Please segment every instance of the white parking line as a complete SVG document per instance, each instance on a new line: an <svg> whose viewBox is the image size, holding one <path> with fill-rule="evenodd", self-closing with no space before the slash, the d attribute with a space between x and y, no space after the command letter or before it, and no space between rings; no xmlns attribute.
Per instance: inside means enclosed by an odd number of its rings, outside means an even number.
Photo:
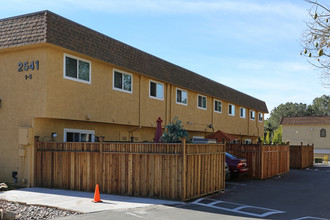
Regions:
<svg viewBox="0 0 330 220"><path fill-rule="evenodd" d="M298 218L296 219L292 219L295 220L330 220L328 219L315 217L307 216L305 217Z"/></svg>
<svg viewBox="0 0 330 220"><path fill-rule="evenodd" d="M277 214L285 213L286 212L282 211L271 209L253 206L246 205L235 203L223 201L209 199L205 199L206 203L205 202L203 203L204 198L200 198L202 199L198 199L195 201L191 203L194 204L208 207L227 211L232 212L243 214L256 217L266 217L270 215ZM221 205L226 206L232 206L235 208L221 207ZM250 210L255 210L259 213L255 213ZM208 204L207 201L211 201ZM251 209L249 210L245 210L243 209ZM263 214L257 214L260 213L260 212Z"/></svg>

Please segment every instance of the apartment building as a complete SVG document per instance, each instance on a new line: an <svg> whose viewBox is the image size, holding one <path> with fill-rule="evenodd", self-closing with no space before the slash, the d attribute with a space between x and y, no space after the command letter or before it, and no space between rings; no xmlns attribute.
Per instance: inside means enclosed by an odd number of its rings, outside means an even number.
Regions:
<svg viewBox="0 0 330 220"><path fill-rule="evenodd" d="M234 135L238 140L256 142L264 133L264 114L268 112L265 102L255 98L149 54L48 11L34 13L0 20L0 148L2 153L0 157L0 180L12 181L12 175L18 174L18 181L33 185L34 153L34 136L39 136L42 142L89 142L98 141L98 137L104 136L106 141L117 141L152 142L155 134L156 120L161 116L164 128L176 115L182 122L190 136L204 136L218 130Z"/></svg>

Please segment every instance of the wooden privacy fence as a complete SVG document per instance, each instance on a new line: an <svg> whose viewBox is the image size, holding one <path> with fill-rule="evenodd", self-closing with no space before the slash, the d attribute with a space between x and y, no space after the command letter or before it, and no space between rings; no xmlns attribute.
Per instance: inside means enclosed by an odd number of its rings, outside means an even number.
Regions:
<svg viewBox="0 0 330 220"><path fill-rule="evenodd" d="M169 199L185 201L191 199L222 190L225 188L225 176L224 165L225 161L224 148L224 144L186 144L184 139L183 144L145 143L107 143L103 142L95 143L47 143L39 142L36 138L36 185L40 187L56 188L85 191L93 191L96 184L100 185L101 193L119 194L123 195Z"/></svg>
<svg viewBox="0 0 330 220"><path fill-rule="evenodd" d="M226 144L226 152L227 152L235 156L247 159L249 170L249 175L254 178L263 179L267 178L284 173L289 172L290 157L289 150L289 146L264 145L260 144Z"/></svg>
<svg viewBox="0 0 330 220"><path fill-rule="evenodd" d="M301 145L290 145L290 168L297 169L302 169L313 166L314 154L314 145L310 146L309 145L305 146L304 146L302 142Z"/></svg>

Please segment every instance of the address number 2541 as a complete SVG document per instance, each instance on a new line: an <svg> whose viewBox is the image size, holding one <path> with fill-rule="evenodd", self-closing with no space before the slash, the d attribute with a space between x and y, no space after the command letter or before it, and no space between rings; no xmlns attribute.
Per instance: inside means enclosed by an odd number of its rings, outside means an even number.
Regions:
<svg viewBox="0 0 330 220"><path fill-rule="evenodd" d="M23 62L19 62L18 65L18 72L21 72L31 70L39 70L39 61L37 61L39 60L35 61L27 62L29 61Z"/></svg>

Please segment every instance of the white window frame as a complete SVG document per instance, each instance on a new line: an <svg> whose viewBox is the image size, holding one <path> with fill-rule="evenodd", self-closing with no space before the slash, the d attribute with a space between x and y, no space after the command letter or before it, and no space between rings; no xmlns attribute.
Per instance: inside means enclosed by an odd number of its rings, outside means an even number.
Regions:
<svg viewBox="0 0 330 220"><path fill-rule="evenodd" d="M207 97L199 94L197 96L197 107L198 109L207 110ZM202 99L205 98L205 107L201 106L199 106L199 97L202 97Z"/></svg>
<svg viewBox="0 0 330 220"><path fill-rule="evenodd" d="M246 118L246 109L242 107L240 107L240 118ZM243 111L243 116L242 113L242 109Z"/></svg>
<svg viewBox="0 0 330 220"><path fill-rule="evenodd" d="M63 139L64 142L67 142L67 133L70 132L75 133L86 134L90 134L92 135L92 139L91 142L95 142L95 131L93 130L88 130L76 129L64 128L64 132ZM78 141L81 142L81 141L82 140Z"/></svg>
<svg viewBox="0 0 330 220"><path fill-rule="evenodd" d="M263 113L260 113L259 111L258 116L258 120L259 122L263 122ZM261 120L260 121L260 119L261 119Z"/></svg>
<svg viewBox="0 0 330 220"><path fill-rule="evenodd" d="M215 99L214 102L214 112L221 113L222 113L222 101ZM215 109L216 105L216 102L219 102L221 107L221 110L219 111Z"/></svg>
<svg viewBox="0 0 330 220"><path fill-rule="evenodd" d="M133 74L117 69L113 69L113 81L112 86L113 90L115 90L123 92L132 94L133 92ZM126 75L130 75L131 77L131 91L130 91L123 89L122 89L115 87L115 72L122 73L120 74ZM124 87L123 84L122 87Z"/></svg>
<svg viewBox="0 0 330 220"><path fill-rule="evenodd" d="M188 104L188 92L185 90L178 88L176 88L176 103L178 104L187 106ZM187 103L179 102L177 100L177 91L180 90L181 92L185 92L187 96Z"/></svg>
<svg viewBox="0 0 330 220"><path fill-rule="evenodd" d="M84 83L89 84L91 84L91 69L92 69L91 65L91 61L84 59L68 54L64 53L63 60L63 77L70 80ZM78 60L77 61L77 72L78 70L79 71L79 61L83 61L84 62L89 63L89 81L79 79L79 78L74 78L69 76L66 76L66 57L67 57ZM79 72L77 74L77 77L78 77L79 73Z"/></svg>
<svg viewBox="0 0 330 220"><path fill-rule="evenodd" d="M233 116L235 116L235 105L233 104L228 104L228 115ZM230 113L230 112L229 108L230 110L230 106L232 110L232 113Z"/></svg>
<svg viewBox="0 0 330 220"><path fill-rule="evenodd" d="M251 110L250 111L250 120L255 120L255 111Z"/></svg>
<svg viewBox="0 0 330 220"><path fill-rule="evenodd" d="M153 80L149 80L149 97L155 99L160 100L164 100L164 84ZM162 91L163 97L161 98L157 97L157 85L161 85L163 90L163 93ZM151 96L151 83L155 83L156 85L156 96Z"/></svg>

